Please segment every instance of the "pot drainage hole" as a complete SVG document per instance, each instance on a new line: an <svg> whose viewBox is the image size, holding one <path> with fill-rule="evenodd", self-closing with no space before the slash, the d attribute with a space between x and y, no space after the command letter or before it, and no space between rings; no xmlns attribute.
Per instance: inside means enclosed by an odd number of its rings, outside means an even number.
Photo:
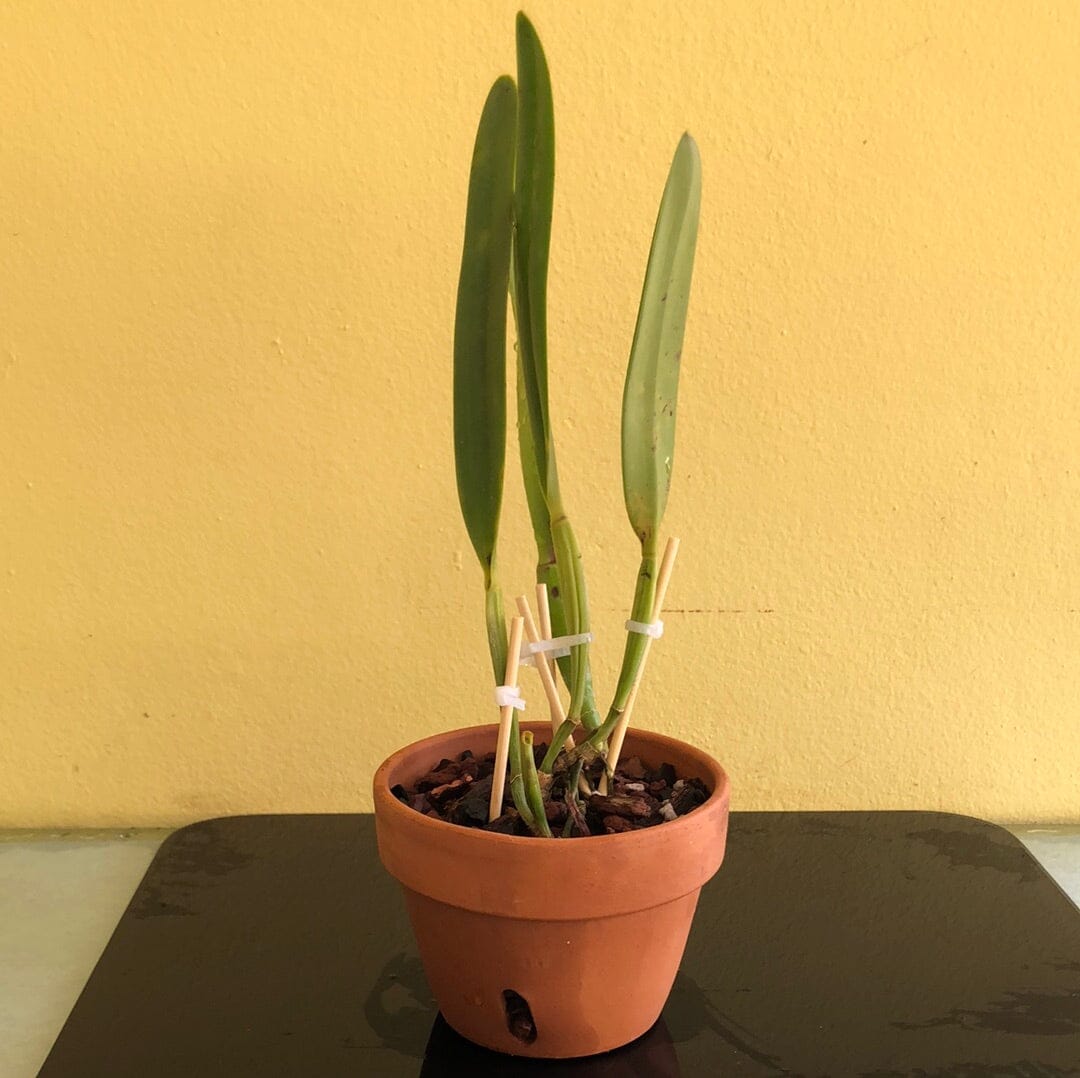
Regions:
<svg viewBox="0 0 1080 1078"><path fill-rule="evenodd" d="M536 1040L537 1032L535 1024L528 1002L518 993L509 989L504 989L502 995L508 1030L517 1039L526 1044L531 1044Z"/></svg>

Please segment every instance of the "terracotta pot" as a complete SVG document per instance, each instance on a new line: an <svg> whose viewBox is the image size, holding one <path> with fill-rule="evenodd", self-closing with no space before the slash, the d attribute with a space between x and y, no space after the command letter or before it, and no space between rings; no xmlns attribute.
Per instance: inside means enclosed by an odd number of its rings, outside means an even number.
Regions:
<svg viewBox="0 0 1080 1078"><path fill-rule="evenodd" d="M566 840L506 836L447 823L418 813L390 794L392 785L413 783L442 758L454 758L468 748L478 756L494 750L496 726L485 725L444 733L415 743L390 756L374 775L374 797L379 854L385 868L401 883L424 969L443 1016L456 1031L479 1045L514 1055L561 1059L613 1050L642 1035L655 1023L671 989L684 948L701 887L717 872L725 852L730 786L724 770L709 755L670 737L633 729L627 734L623 756L639 756L649 767L671 762L680 776L702 778L712 791L707 802L679 820L635 832ZM514 993L528 1005L536 1031L528 1042L511 1033L506 1001L515 1006ZM551 736L548 723L528 723L538 742Z"/></svg>

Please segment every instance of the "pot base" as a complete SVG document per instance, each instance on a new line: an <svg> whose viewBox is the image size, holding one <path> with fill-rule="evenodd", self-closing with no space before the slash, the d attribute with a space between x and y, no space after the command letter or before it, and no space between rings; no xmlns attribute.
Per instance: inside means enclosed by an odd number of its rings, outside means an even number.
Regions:
<svg viewBox="0 0 1080 1078"><path fill-rule="evenodd" d="M551 921L498 918L452 907L405 889L406 905L432 991L449 1026L470 1041L501 1053L538 1058L568 1058L612 1051L638 1038L656 1023L674 981L698 898L696 892L651 909L595 920ZM529 1034L514 996L523 1001L532 1020Z"/></svg>

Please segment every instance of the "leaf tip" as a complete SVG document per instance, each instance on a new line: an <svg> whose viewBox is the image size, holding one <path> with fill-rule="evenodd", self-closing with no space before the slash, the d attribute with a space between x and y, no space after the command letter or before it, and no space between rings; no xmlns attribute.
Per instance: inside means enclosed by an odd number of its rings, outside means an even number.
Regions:
<svg viewBox="0 0 1080 1078"><path fill-rule="evenodd" d="M677 149L677 154L683 154L689 156L700 166L700 152L696 141L689 131L684 131L680 139Z"/></svg>

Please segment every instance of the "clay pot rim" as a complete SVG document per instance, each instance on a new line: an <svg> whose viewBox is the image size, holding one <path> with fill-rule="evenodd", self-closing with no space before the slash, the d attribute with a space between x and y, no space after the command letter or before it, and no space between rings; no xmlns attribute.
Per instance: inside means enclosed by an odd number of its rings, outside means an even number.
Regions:
<svg viewBox="0 0 1080 1078"><path fill-rule="evenodd" d="M552 843L534 835L527 836L507 835L452 823L425 815L406 805L390 792L389 773L403 755L460 735L484 732L490 733L494 724L479 724L444 731L410 743L398 749L383 761L377 769L373 778L373 795L379 811L399 816L411 827L446 829L448 833L473 836L473 841L482 841L509 849L542 842L545 851L552 849ZM668 735L640 728L627 731L632 740L640 736L661 744L670 742L700 758L703 769L712 780L712 788L707 800L685 815L647 829L601 835L590 835L562 845L580 850L583 841L594 849L596 844L630 840L641 841L643 836L652 832L670 839L690 828L699 826L701 814L714 809L719 802L727 802L730 795L730 781L725 770L710 754L690 743ZM551 733L550 723L537 721L521 723L522 729ZM706 775L698 775L697 777L707 781Z"/></svg>

